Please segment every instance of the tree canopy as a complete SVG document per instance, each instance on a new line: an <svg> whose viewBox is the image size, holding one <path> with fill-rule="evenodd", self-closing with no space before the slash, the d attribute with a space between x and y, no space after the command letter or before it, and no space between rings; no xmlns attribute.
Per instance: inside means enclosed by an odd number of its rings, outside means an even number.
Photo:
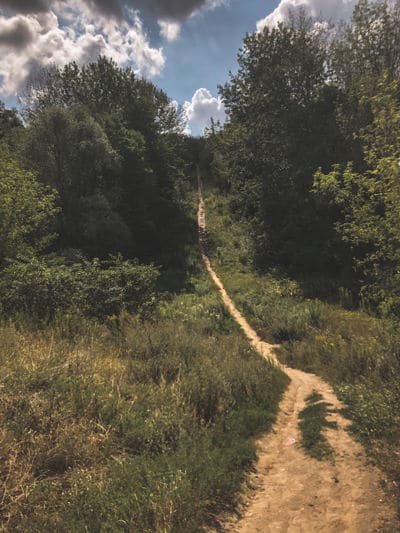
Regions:
<svg viewBox="0 0 400 533"><path fill-rule="evenodd" d="M222 130L211 129L208 134L206 163L217 184L231 195L231 206L235 215L250 218L255 252L254 262L263 269L278 263L297 275L330 277L355 292L364 303L384 313L399 312L400 280L398 274L400 267L398 206L400 202L399 132L400 78L400 2L359 0L350 23L333 28L317 26L303 16L293 17L290 22L247 36L238 55L238 70L220 90L229 115L229 121Z"/></svg>
<svg viewBox="0 0 400 533"><path fill-rule="evenodd" d="M179 113L166 94L151 83L137 77L131 69L121 69L111 60L101 56L97 62L82 66L71 63L60 69L54 68L42 71L31 83L25 94L26 107L24 113L26 128L20 143L25 164L34 168L41 182L48 184L57 190L61 209L58 219L59 247L64 248L79 248L90 256L106 257L111 253L121 252L128 257L141 257L146 260L164 261L165 257L173 255L176 247L176 227L184 219L179 192L186 175L185 141L181 132Z"/></svg>

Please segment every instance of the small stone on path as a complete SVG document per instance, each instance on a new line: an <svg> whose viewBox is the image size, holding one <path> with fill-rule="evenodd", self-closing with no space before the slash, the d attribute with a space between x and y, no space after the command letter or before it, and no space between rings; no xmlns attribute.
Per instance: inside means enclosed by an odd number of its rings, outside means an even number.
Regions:
<svg viewBox="0 0 400 533"><path fill-rule="evenodd" d="M296 443L296 439L292 437L288 437L283 443L284 448L285 447L289 447L292 446Z"/></svg>

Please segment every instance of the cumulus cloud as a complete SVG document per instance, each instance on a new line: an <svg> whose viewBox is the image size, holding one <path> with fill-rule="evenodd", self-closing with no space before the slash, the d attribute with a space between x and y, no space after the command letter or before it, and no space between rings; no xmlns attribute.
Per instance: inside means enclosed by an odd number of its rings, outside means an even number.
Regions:
<svg viewBox="0 0 400 533"><path fill-rule="evenodd" d="M24 49L34 38L34 32L31 26L30 21L28 18L22 16L20 17L13 17L9 19L4 18L0 19L0 49L3 47L9 47L17 49Z"/></svg>
<svg viewBox="0 0 400 533"><path fill-rule="evenodd" d="M0 7L4 7L18 13L35 13L48 11L50 7L52 0L0 0Z"/></svg>
<svg viewBox="0 0 400 533"><path fill-rule="evenodd" d="M33 71L51 65L62 65L74 60L80 65L95 59L101 54L114 59L121 66L132 66L141 76L154 77L162 72L165 62L163 48L151 45L141 22L140 12L145 11L155 17L160 27L160 35L168 42L178 39L183 19L198 13L200 9L213 9L230 0L0 0L0 94L5 96L14 94L20 90Z"/></svg>
<svg viewBox="0 0 400 533"><path fill-rule="evenodd" d="M180 23L176 22L159 20L158 23L160 27L160 34L163 38L169 42L173 42L178 38L180 33L181 27Z"/></svg>
<svg viewBox="0 0 400 533"><path fill-rule="evenodd" d="M63 12L50 11L45 13L26 15L16 15L10 18L0 15L0 93L7 94L17 93L34 70L40 67L52 65L63 65L73 60L81 64L94 60L101 54L113 58L119 65L132 65L137 72L144 76L153 77L160 73L165 63L165 59L162 48L152 48L149 42L137 13L133 13L131 20L118 21L102 20L94 17L90 18L90 14L77 11L77 0L63 0ZM76 21L63 26L60 22L61 15Z"/></svg>
<svg viewBox="0 0 400 533"><path fill-rule="evenodd" d="M342 20L348 20L351 16L355 7L357 0L282 0L277 8L265 18L257 22L257 30L260 31L266 26L273 27L282 22L288 21L290 15L302 10L306 15L315 19L326 20L334 22Z"/></svg>
<svg viewBox="0 0 400 533"><path fill-rule="evenodd" d="M226 119L226 114L224 105L222 99L219 97L214 97L208 89L200 88L194 94L190 102L186 101L183 106L184 116L188 124L185 132L189 134L192 132L203 132L205 128L211 126L211 118L222 123L224 123Z"/></svg>
<svg viewBox="0 0 400 533"><path fill-rule="evenodd" d="M121 18L123 14L123 8L121 2L118 0L84 0L88 6L95 10L97 10L106 15L115 16Z"/></svg>
<svg viewBox="0 0 400 533"><path fill-rule="evenodd" d="M214 7L222 3L224 0L78 0L82 3L84 3L91 9L106 15L122 18L125 9L131 9L143 11L158 19L175 20L183 20L196 11L204 7ZM63 0L0 0L0 7L5 7L17 13L34 13L41 12L52 9Z"/></svg>

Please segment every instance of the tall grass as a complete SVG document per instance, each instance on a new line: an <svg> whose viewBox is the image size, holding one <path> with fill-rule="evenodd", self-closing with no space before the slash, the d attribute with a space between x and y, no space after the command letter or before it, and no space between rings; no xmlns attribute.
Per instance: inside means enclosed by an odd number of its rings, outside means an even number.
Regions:
<svg viewBox="0 0 400 533"><path fill-rule="evenodd" d="M0 512L1 526L5 531L22 532L64 531L195 532L215 521L218 513L234 506L246 473L255 458L254 436L271 428L287 378L253 352L219 302L218 295L204 278L198 281L198 294L183 294L161 304L152 318L146 321L127 315L109 323L68 318L40 331L11 323L0 324Z"/></svg>

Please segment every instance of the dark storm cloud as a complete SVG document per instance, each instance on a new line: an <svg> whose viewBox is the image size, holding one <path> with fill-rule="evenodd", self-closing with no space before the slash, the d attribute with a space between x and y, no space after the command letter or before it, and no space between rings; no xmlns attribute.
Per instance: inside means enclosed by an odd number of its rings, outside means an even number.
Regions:
<svg viewBox="0 0 400 533"><path fill-rule="evenodd" d="M11 10L17 13L36 13L48 11L52 2L51 0L0 0L0 6Z"/></svg>
<svg viewBox="0 0 400 533"><path fill-rule="evenodd" d="M15 17L14 19L6 20L0 20L0 46L6 46L15 49L24 49L34 38L34 34L28 22L24 20L18 19Z"/></svg>
<svg viewBox="0 0 400 533"><path fill-rule="evenodd" d="M114 16L121 18L123 13L122 5L120 0L80 0L84 3L88 4L92 8L100 12L105 15Z"/></svg>
<svg viewBox="0 0 400 533"><path fill-rule="evenodd" d="M103 14L120 18L122 17L124 7L129 7L143 11L157 18L177 20L183 20L196 10L206 4L208 0L80 0L92 8ZM17 13L32 13L43 12L49 9L55 0L0 0L0 7L5 7Z"/></svg>
<svg viewBox="0 0 400 533"><path fill-rule="evenodd" d="M179 20L186 18L197 9L206 4L206 0L131 0L125 1L125 5L130 5L130 6L147 12L155 17L160 18Z"/></svg>

